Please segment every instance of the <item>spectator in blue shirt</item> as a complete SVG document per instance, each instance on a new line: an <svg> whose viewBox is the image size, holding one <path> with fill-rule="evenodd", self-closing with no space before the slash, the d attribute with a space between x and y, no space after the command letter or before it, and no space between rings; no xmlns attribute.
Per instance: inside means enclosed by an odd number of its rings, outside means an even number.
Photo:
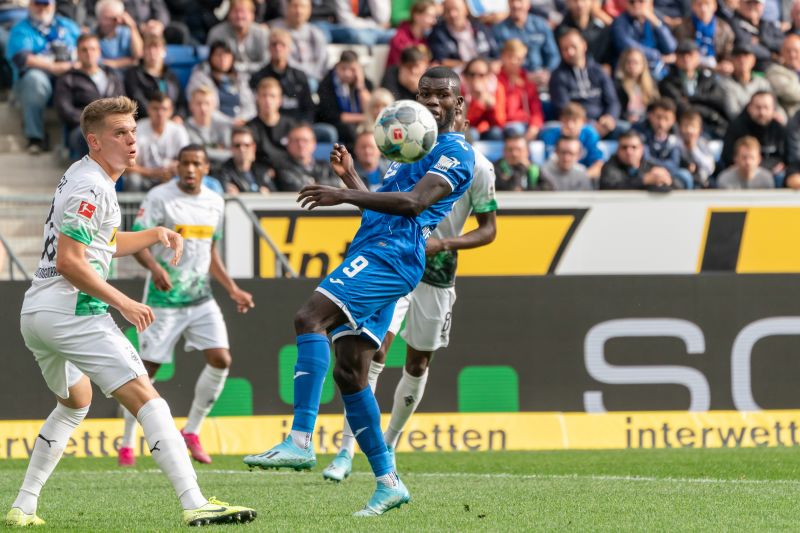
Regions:
<svg viewBox="0 0 800 533"><path fill-rule="evenodd" d="M674 63L677 44L669 29L654 13L652 0L627 0L626 11L618 16L611 25L612 41L618 58L627 48L638 48L645 54L652 75L658 81L663 78L667 71L667 65Z"/></svg>
<svg viewBox="0 0 800 533"><path fill-rule="evenodd" d="M78 36L81 29L72 21L55 14L55 0L31 0L27 17L13 26L6 49L6 58L14 66L14 91L23 111L24 133L28 140L28 149L30 153L39 153L46 148L43 112L51 97L55 78L73 68Z"/></svg>
<svg viewBox="0 0 800 533"><path fill-rule="evenodd" d="M510 39L519 39L527 46L528 52L523 68L529 73L531 80L539 87L546 87L549 82L549 75L558 65L560 61L558 48L553 34L546 20L529 12L531 4L530 0L509 0L509 17L494 28L494 35L500 45Z"/></svg>
<svg viewBox="0 0 800 533"><path fill-rule="evenodd" d="M125 10L122 0L100 0L95 7L95 12L97 19L96 33L99 38L103 64L114 69L123 69L137 64L142 55L143 45L136 23L133 19Z"/></svg>
<svg viewBox="0 0 800 533"><path fill-rule="evenodd" d="M545 143L546 156L548 160L555 150L559 138L568 137L579 139L582 149L579 160L580 164L586 167L587 175L593 180L599 178L603 163L603 154L599 147L600 136L594 127L586 123L586 112L581 104L574 102L569 102L560 113L558 126L544 128L540 134L539 139Z"/></svg>

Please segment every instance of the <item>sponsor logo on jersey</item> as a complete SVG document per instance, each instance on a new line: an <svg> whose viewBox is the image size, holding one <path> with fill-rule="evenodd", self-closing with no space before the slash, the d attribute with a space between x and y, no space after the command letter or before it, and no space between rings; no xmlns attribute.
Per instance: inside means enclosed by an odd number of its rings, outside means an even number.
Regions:
<svg viewBox="0 0 800 533"><path fill-rule="evenodd" d="M442 155L438 161L434 166L434 169L444 172L448 172L448 171L459 163L457 159Z"/></svg>
<svg viewBox="0 0 800 533"><path fill-rule="evenodd" d="M194 239L207 240L213 237L215 228L213 226L197 225L187 225L179 224L175 226L175 231L180 234L185 239Z"/></svg>
<svg viewBox="0 0 800 533"><path fill-rule="evenodd" d="M89 220L92 218L96 210L96 206L86 201L81 201L78 209L77 214Z"/></svg>
<svg viewBox="0 0 800 533"><path fill-rule="evenodd" d="M111 237L109 241L109 246L115 246L117 241L117 236L118 228L114 228Z"/></svg>

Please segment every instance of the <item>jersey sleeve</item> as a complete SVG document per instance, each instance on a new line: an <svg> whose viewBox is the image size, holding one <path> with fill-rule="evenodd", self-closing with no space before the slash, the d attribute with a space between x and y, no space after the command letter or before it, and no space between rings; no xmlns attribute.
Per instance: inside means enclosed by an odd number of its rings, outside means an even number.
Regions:
<svg viewBox="0 0 800 533"><path fill-rule="evenodd" d="M142 203L132 226L132 231L140 231L152 228L163 224L163 205L159 198L151 192L147 195Z"/></svg>
<svg viewBox="0 0 800 533"><path fill-rule="evenodd" d="M62 221L59 229L61 233L87 246L93 242L95 236L101 227L104 219L108 212L108 205L104 197L104 193L98 186L86 185L75 188L68 192L68 196L64 202L64 211Z"/></svg>
<svg viewBox="0 0 800 533"><path fill-rule="evenodd" d="M480 159L476 157L473 182L469 190L471 206L474 213L485 213L492 212L497 210L497 205L495 191L495 174L494 167L487 159Z"/></svg>
<svg viewBox="0 0 800 533"><path fill-rule="evenodd" d="M431 163L426 173L436 174L444 178L453 190L457 189L463 184L468 182L472 177L475 159L472 147L462 140L455 140L435 146Z"/></svg>

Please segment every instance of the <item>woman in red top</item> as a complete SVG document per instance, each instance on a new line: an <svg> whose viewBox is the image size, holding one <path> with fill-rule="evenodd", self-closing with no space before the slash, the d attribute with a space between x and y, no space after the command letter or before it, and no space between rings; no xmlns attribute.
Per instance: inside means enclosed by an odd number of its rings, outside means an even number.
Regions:
<svg viewBox="0 0 800 533"><path fill-rule="evenodd" d="M387 60L387 67L395 65L400 62L400 54L405 48L421 44L428 46L427 41L427 36L436 23L437 17L437 10L435 0L419 0L412 6L411 11L410 20L403 22L399 25L395 34L389 44L389 52Z"/></svg>
<svg viewBox="0 0 800 533"><path fill-rule="evenodd" d="M467 104L467 118L473 130L484 140L502 140L503 136L502 125L506 123L505 115L506 109L504 88L498 87L492 74L489 62L482 58L475 58L466 64L462 75L464 79L463 87L465 100Z"/></svg>
<svg viewBox="0 0 800 533"><path fill-rule="evenodd" d="M498 77L498 92L502 88L505 94L505 121L504 126L508 129L513 129L524 135L528 141L535 140L544 121L543 112L536 85L530 80L522 66L527 55L527 48L519 39L509 39L504 45L501 55L501 71Z"/></svg>

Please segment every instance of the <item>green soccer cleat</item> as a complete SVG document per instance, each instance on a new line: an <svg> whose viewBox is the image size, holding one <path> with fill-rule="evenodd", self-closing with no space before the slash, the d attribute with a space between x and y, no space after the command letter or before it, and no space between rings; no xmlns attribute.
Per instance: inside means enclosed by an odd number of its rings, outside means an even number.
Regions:
<svg viewBox="0 0 800 533"><path fill-rule="evenodd" d="M235 524L251 522L256 518L257 514L255 510L246 507L234 506L211 497L206 504L199 508L183 511L183 523L189 526L203 526L217 524Z"/></svg>
<svg viewBox="0 0 800 533"><path fill-rule="evenodd" d="M269 450L260 454L244 456L243 462L251 468L257 467L263 469L267 469L292 468L297 471L312 469L316 464L316 457L313 449L313 445L306 449L301 449L294 444L290 435L281 443Z"/></svg>
<svg viewBox="0 0 800 533"><path fill-rule="evenodd" d="M35 513L31 514L25 514L20 508L14 507L7 514L5 522L6 526L13 527L41 526L45 524L45 521L38 517Z"/></svg>
<svg viewBox="0 0 800 533"><path fill-rule="evenodd" d="M347 478L352 471L352 459L346 450L341 450L329 465L324 469L322 474L324 479L336 482L340 482Z"/></svg>
<svg viewBox="0 0 800 533"><path fill-rule="evenodd" d="M397 487L386 487L378 482L376 490L365 507L360 511L356 512L353 516L360 517L368 517L381 515L392 509L397 508L411 501L410 493L400 479Z"/></svg>

